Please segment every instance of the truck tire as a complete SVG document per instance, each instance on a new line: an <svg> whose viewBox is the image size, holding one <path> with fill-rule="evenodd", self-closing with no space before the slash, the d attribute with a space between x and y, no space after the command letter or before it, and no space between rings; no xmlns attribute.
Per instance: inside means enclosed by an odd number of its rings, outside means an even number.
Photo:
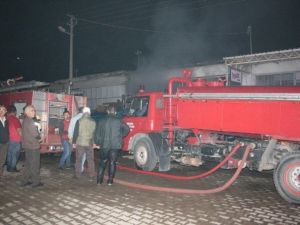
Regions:
<svg viewBox="0 0 300 225"><path fill-rule="evenodd" d="M293 203L300 204L300 152L294 152L283 156L274 172L273 176L276 189L281 196L283 198L287 201L291 203Z"/></svg>
<svg viewBox="0 0 300 225"><path fill-rule="evenodd" d="M141 137L137 140L133 149L134 149L134 159L137 167L141 168L142 170L151 171L156 167L157 163L157 155L152 141L149 137L145 136L147 137Z"/></svg>

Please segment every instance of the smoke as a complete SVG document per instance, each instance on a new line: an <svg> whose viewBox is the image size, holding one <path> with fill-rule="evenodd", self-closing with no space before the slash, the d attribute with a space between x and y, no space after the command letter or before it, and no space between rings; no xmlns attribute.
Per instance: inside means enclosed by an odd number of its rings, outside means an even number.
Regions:
<svg viewBox="0 0 300 225"><path fill-rule="evenodd" d="M163 91L167 84L167 80L172 76L181 76L181 72L182 68L194 65L203 58L207 57L209 46L207 41L203 39L203 35L201 35L201 30L203 26L201 22L196 20L191 12L191 5L178 3L171 5L157 5L155 12L152 18L152 27L154 31L147 39L146 44L146 52L141 55L142 59L138 66L137 70L132 75L129 88L129 92L134 93L139 85L144 85L147 92L148 91Z"/></svg>

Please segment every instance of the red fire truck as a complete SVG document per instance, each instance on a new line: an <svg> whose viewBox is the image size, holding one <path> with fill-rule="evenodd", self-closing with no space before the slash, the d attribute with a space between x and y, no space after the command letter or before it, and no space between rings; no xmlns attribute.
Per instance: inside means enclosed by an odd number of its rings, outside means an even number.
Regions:
<svg viewBox="0 0 300 225"><path fill-rule="evenodd" d="M62 94L53 93L41 91L13 91L5 93L0 94L0 103L6 106L12 105L12 104L16 106L18 115L21 120L24 106L31 104L35 106L37 118L39 122L41 135L42 136L41 151L43 153L56 153L62 151L61 141L58 132L58 125L61 120L63 120L63 114L64 110L68 110L72 116L76 115L79 107L86 106L87 98L82 96L77 96Z"/></svg>
<svg viewBox="0 0 300 225"><path fill-rule="evenodd" d="M167 93L157 92L148 93L141 91L128 102L128 112L124 119L131 129L129 135L125 138L123 149L133 154L136 165L144 170L151 171L159 164L159 171L166 171L170 169L170 161L175 160L181 163L199 166L205 161L212 160L220 161L226 157L239 142L250 143L255 143L255 147L250 154L247 160L246 166L251 169L260 171L267 170L274 170L274 183L280 195L289 202L300 203L300 153L299 149L300 139L300 87L275 87L243 86L234 87L224 86L224 81L215 81L207 82L201 79L192 80L190 71L185 70L183 77L174 77L169 80ZM236 168L243 154L243 147L227 162L226 168Z"/></svg>

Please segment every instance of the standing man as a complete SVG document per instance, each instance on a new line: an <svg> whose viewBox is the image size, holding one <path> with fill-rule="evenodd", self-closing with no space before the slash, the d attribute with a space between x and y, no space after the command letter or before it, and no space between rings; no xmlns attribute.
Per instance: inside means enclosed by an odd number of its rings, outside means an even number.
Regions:
<svg viewBox="0 0 300 225"><path fill-rule="evenodd" d="M70 121L70 115L69 111L64 111L63 115L64 119L64 120L61 121L59 125L59 133L60 135L63 148L63 153L60 160L59 165L59 169L70 168L71 164L71 160L72 146L69 139L68 132Z"/></svg>
<svg viewBox="0 0 300 225"><path fill-rule="evenodd" d="M24 186L32 184L32 188L38 187L43 185L40 180L40 143L41 137L37 127L33 118L35 117L35 109L33 105L26 106L24 111L25 117L22 124L22 146L25 152L25 168L22 180L17 183L21 186Z"/></svg>
<svg viewBox="0 0 300 225"><path fill-rule="evenodd" d="M75 116L71 118L68 130L68 134L71 144L72 142L73 137L75 126L77 121L82 117L83 113L82 114L83 107L80 107L78 110L78 114Z"/></svg>
<svg viewBox="0 0 300 225"><path fill-rule="evenodd" d="M82 159L84 154L86 154L86 158L88 163L88 166L90 177L94 177L95 175L94 156L94 136L96 125L95 120L91 119L90 115L91 113L90 108L84 106L83 110L83 114L82 118L78 120L75 126L73 138L73 143L76 150L75 176L76 178L80 178L80 177L82 173Z"/></svg>
<svg viewBox="0 0 300 225"><path fill-rule="evenodd" d="M7 154L9 142L9 128L8 121L5 116L5 115L7 111L5 107L6 106L0 105L0 178L3 174L3 171L4 165L6 161Z"/></svg>
<svg viewBox="0 0 300 225"><path fill-rule="evenodd" d="M96 148L100 148L100 160L99 167L97 175L97 184L102 184L103 182L104 173L107 162L108 164L108 175L109 179L107 180L108 185L112 185L113 181L116 171L116 164L118 156L123 144L123 139L128 133L130 129L129 129L128 125L124 123L121 119L116 116L116 110L114 106L109 106L107 110L107 116L103 119L98 122L95 135L95 142Z"/></svg>
<svg viewBox="0 0 300 225"><path fill-rule="evenodd" d="M73 137L75 126L78 120L82 117L83 113L82 114L83 107L79 107L78 112L79 113L75 116L71 118L70 123L68 130L68 134L71 145L73 143L72 138L73 140ZM84 154L82 158L82 163L81 161L82 167L82 173L84 170L84 163L86 159L86 154Z"/></svg>
<svg viewBox="0 0 300 225"><path fill-rule="evenodd" d="M16 116L17 110L15 106L11 104L8 108L8 113L7 118L9 126L9 142L7 162L7 168L8 172L19 172L16 167L19 158L21 146L21 132L22 134L20 121Z"/></svg>

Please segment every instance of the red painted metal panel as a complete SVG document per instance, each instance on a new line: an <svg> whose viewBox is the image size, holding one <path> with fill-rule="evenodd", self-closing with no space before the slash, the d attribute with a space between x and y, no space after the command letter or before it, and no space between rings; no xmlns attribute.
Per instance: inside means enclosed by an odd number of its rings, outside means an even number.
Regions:
<svg viewBox="0 0 300 225"><path fill-rule="evenodd" d="M25 91L23 92L12 92L8 93L0 94L0 103L5 105L6 107L10 105L15 103L16 102L25 102L27 104L31 104L32 102L32 96L33 92L31 91Z"/></svg>
<svg viewBox="0 0 300 225"><path fill-rule="evenodd" d="M300 93L300 87L298 86L235 86L231 87L225 86L223 87L192 87L178 88L178 93Z"/></svg>
<svg viewBox="0 0 300 225"><path fill-rule="evenodd" d="M291 140L300 141L300 102L293 100L263 100L249 99L245 100L233 99L208 99L202 98L198 99L185 97L185 98L178 97L177 104L177 126L186 129L194 128L206 130L229 132L248 134L269 135L276 138L287 140ZM295 93L300 95L300 87L230 87L198 88L184 88L180 89L180 93L249 93L251 96L251 91L254 93Z"/></svg>

